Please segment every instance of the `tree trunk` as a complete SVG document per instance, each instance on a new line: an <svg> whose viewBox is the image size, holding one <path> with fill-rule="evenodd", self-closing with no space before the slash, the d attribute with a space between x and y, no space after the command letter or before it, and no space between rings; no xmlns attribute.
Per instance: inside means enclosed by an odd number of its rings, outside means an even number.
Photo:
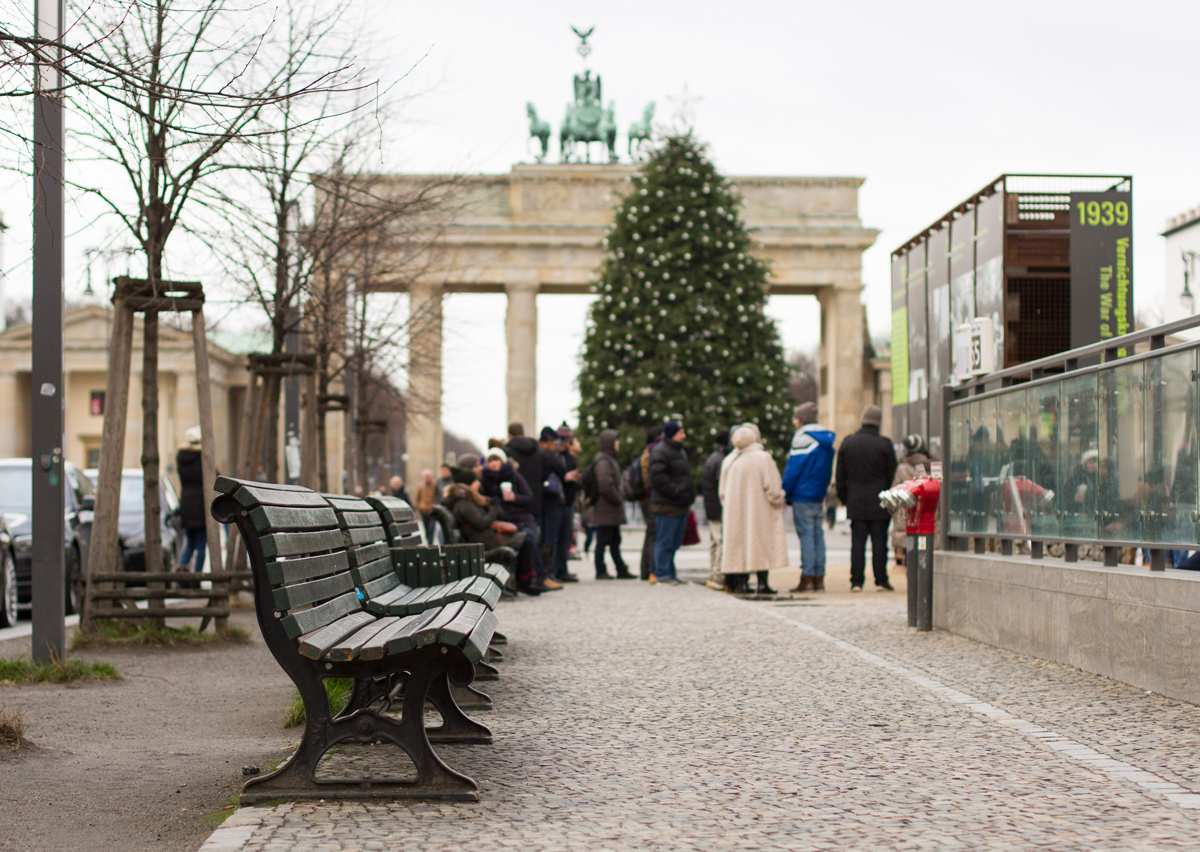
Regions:
<svg viewBox="0 0 1200 852"><path fill-rule="evenodd" d="M151 309L145 312L143 346L143 446L141 459L144 478L144 512L145 570L152 572L164 570L161 536L161 510L159 476L160 465L158 435L158 311ZM165 623L163 619L153 619L160 627Z"/></svg>

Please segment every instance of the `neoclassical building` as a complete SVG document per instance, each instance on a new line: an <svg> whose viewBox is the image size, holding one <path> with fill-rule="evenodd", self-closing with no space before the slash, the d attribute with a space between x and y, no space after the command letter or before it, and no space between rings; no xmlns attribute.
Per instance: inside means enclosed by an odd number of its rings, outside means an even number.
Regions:
<svg viewBox="0 0 1200 852"><path fill-rule="evenodd" d="M101 442L112 310L104 306L92 305L69 310L65 317L64 397L65 401L65 458L83 467L97 467ZM161 323L159 335L159 445L164 470L173 475L175 451L187 429L198 424L195 369L191 334ZM3 426L0 430L0 457L27 457L31 453L31 323L0 331L0 410L3 414ZM208 348L218 470L232 470L247 384L245 358L211 343ZM134 333L130 401L127 418L123 467L140 467L142 434L141 393L141 322L137 322Z"/></svg>
<svg viewBox="0 0 1200 852"><path fill-rule="evenodd" d="M503 293L507 296L507 416L530 426L536 423L537 295L587 293L604 256L601 241L636 167L632 165L539 164L514 166L508 174L472 176L464 179L458 216L441 230L427 273L415 283L402 285L411 294L412 310L437 315L444 292ZM864 403L887 402L867 335L862 304L862 253L874 243L879 231L864 226L858 215L858 192L862 177L743 176L730 178L744 200L743 215L760 254L771 262L770 296L815 295L821 312L820 370L822 420L843 435L856 430ZM439 409L424 416L410 416L407 423L408 472L437 467L443 451ZM440 399L442 380L440 359L426 357L410 373L411 390L420 399ZM426 175L394 175L384 179L397 197L408 195L430 178ZM440 322L432 322L414 347L440 353Z"/></svg>

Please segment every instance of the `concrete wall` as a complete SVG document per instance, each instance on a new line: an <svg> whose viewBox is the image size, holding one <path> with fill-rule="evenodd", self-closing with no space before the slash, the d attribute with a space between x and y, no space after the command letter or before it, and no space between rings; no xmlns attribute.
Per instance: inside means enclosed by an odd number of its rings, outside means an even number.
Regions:
<svg viewBox="0 0 1200 852"><path fill-rule="evenodd" d="M1067 563L1060 559L1035 559L938 551L935 561L934 624L937 628L1028 655L1070 665L1165 695L1200 705L1200 573L1171 570L1156 572L1129 566L1109 568L1094 562Z"/></svg>

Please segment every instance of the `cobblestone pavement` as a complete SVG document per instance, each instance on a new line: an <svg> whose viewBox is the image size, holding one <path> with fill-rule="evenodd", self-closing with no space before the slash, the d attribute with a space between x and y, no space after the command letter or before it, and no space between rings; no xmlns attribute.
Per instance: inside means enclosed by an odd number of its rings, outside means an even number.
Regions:
<svg viewBox="0 0 1200 852"><path fill-rule="evenodd" d="M696 585L654 588L640 582L585 581L553 595L501 605L502 629L511 637L500 681L481 685L494 696L497 712L478 715L495 731L494 745L440 748L447 762L478 780L480 803L293 804L241 809L204 846L202 851L244 850L520 849L524 850L727 849L1145 850L1200 849L1200 709L1059 665L1044 663L940 633L918 635L907 630L901 595L833 594L774 604L744 602Z"/></svg>

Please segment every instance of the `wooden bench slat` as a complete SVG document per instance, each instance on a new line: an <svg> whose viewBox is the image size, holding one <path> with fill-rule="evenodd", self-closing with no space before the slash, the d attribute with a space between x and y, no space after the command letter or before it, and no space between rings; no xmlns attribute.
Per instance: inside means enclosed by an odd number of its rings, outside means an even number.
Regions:
<svg viewBox="0 0 1200 852"><path fill-rule="evenodd" d="M297 487L280 488L273 485L239 480L227 477L218 477L214 485L215 491L232 495L239 504L248 508L261 504L268 505L303 507L328 507L320 496L311 491Z"/></svg>
<svg viewBox="0 0 1200 852"><path fill-rule="evenodd" d="M501 565L497 564L494 564L485 566L483 574L493 580L499 587L503 588L507 583L511 576L511 572Z"/></svg>
<svg viewBox="0 0 1200 852"><path fill-rule="evenodd" d="M358 546L386 540L382 527L377 525L373 527L363 527L353 528L343 532L348 535L351 544Z"/></svg>
<svg viewBox="0 0 1200 852"><path fill-rule="evenodd" d="M360 585L368 601L377 601L381 596L389 594L398 590L410 591L409 587L402 585L395 574L389 571L387 574L367 583Z"/></svg>
<svg viewBox="0 0 1200 852"><path fill-rule="evenodd" d="M367 527L381 527L381 520L378 514L367 505L365 503L362 507L363 511L350 511L344 510L340 511L341 520L348 528Z"/></svg>
<svg viewBox="0 0 1200 852"><path fill-rule="evenodd" d="M439 631L455 619L465 604L461 601L447 604L436 611L436 615L422 627L414 633L413 639L417 646L427 645L436 642Z"/></svg>
<svg viewBox="0 0 1200 852"><path fill-rule="evenodd" d="M383 576L388 575L398 578L395 574L390 557L385 551L384 556L360 567L352 567L352 572L355 576L358 583L362 585Z"/></svg>
<svg viewBox="0 0 1200 852"><path fill-rule="evenodd" d="M466 590L466 599L480 602L493 609L500 597L501 588L488 578L484 577L475 577Z"/></svg>
<svg viewBox="0 0 1200 852"><path fill-rule="evenodd" d="M291 507L259 505L250 511L249 516L258 531L264 533L282 530L333 528L338 526L338 518L329 506L319 507Z"/></svg>
<svg viewBox="0 0 1200 852"><path fill-rule="evenodd" d="M336 552L274 561L267 564L267 573L272 585L298 582L343 571L350 570L348 555L344 550Z"/></svg>
<svg viewBox="0 0 1200 852"><path fill-rule="evenodd" d="M327 601L355 588L354 578L348 571L315 580L279 586L271 591L276 610L284 611L319 602Z"/></svg>
<svg viewBox="0 0 1200 852"><path fill-rule="evenodd" d="M319 660L327 649L362 627L376 621L375 617L366 612L358 611L349 614L298 638L298 646L301 654L310 659Z"/></svg>
<svg viewBox="0 0 1200 852"><path fill-rule="evenodd" d="M415 593L412 588L398 582L397 585L387 591L375 596L371 596L370 600L385 606L403 598L406 595L411 595Z"/></svg>
<svg viewBox="0 0 1200 852"><path fill-rule="evenodd" d="M370 647L374 648L376 640L383 643L381 656L405 653L417 647L413 637L414 633L423 627L430 621L437 617L440 611L435 609L421 612L403 618L389 630L379 635L372 642ZM367 648L363 648L363 655L366 660Z"/></svg>
<svg viewBox="0 0 1200 852"><path fill-rule="evenodd" d="M437 637L438 641L458 647L475 628L487 610L486 605L476 602L465 602L455 616L449 621L440 626Z"/></svg>
<svg viewBox="0 0 1200 852"><path fill-rule="evenodd" d="M344 546L342 531L338 529L313 532L298 532L276 533L262 536L260 540L264 555L268 558L280 556L305 555L340 549Z"/></svg>
<svg viewBox="0 0 1200 852"><path fill-rule="evenodd" d="M476 663L483 659L498 625L498 620L494 612L486 611L474 630L466 638L460 647L464 654L472 663Z"/></svg>
<svg viewBox="0 0 1200 852"><path fill-rule="evenodd" d="M354 590L310 609L293 612L281 619L281 623L289 639L293 639L331 623L342 616L362 609L361 602Z"/></svg>
<svg viewBox="0 0 1200 852"><path fill-rule="evenodd" d="M377 541L370 544L362 545L355 545L350 548L351 565L362 572L369 564L381 560L386 562L390 571L392 563L389 547L385 541Z"/></svg>
<svg viewBox="0 0 1200 852"><path fill-rule="evenodd" d="M336 662L343 662L355 659L359 654L362 648L377 634L400 619L394 617L373 618L373 621L329 648L324 654L324 658Z"/></svg>

